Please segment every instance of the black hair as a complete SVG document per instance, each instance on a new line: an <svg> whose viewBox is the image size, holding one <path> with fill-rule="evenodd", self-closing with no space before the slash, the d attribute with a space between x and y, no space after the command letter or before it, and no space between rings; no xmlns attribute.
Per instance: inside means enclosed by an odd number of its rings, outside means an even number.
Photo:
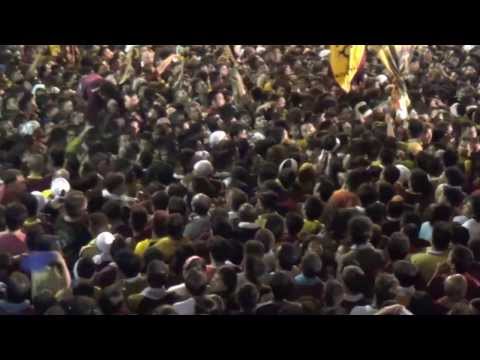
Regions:
<svg viewBox="0 0 480 360"><path fill-rule="evenodd" d="M181 197L175 196L171 196L168 203L168 211L170 214L174 213L178 213L184 216L186 215L186 206L185 202Z"/></svg>
<svg viewBox="0 0 480 360"><path fill-rule="evenodd" d="M134 231L139 232L143 231L148 222L148 214L147 210L143 207L139 206L136 206L131 208L130 219L131 226Z"/></svg>
<svg viewBox="0 0 480 360"><path fill-rule="evenodd" d="M358 266L350 265L344 267L342 273L342 280L346 289L354 295L359 294L364 294L367 280L364 271Z"/></svg>
<svg viewBox="0 0 480 360"><path fill-rule="evenodd" d="M458 164L458 156L457 152L451 149L446 149L443 154L442 157L444 165L446 168L449 167L454 166Z"/></svg>
<svg viewBox="0 0 480 360"><path fill-rule="evenodd" d="M381 162L385 167L392 166L395 160L396 154L394 150L387 147L384 147L381 151L379 156Z"/></svg>
<svg viewBox="0 0 480 360"><path fill-rule="evenodd" d="M302 229L304 224L304 221L302 215L296 212L288 212L286 216L285 222L287 230L290 235L295 235L299 233Z"/></svg>
<svg viewBox="0 0 480 360"><path fill-rule="evenodd" d="M378 200L378 193L374 185L369 183L363 183L358 189L357 194L359 197L361 201L362 206L365 208L374 203Z"/></svg>
<svg viewBox="0 0 480 360"><path fill-rule="evenodd" d="M228 243L227 240L219 236L214 236L210 241L210 253L212 257L213 260L218 262L223 263L229 259L230 252L230 248Z"/></svg>
<svg viewBox="0 0 480 360"><path fill-rule="evenodd" d="M143 272L146 272L146 270L149 264L154 260L165 261L165 256L161 250L157 247L156 246L152 246L147 249L143 255Z"/></svg>
<svg viewBox="0 0 480 360"><path fill-rule="evenodd" d="M348 231L350 236L351 242L355 245L361 245L367 243L372 235L372 227L373 225L371 221L368 217L360 215L361 216L356 216L351 219L348 223Z"/></svg>
<svg viewBox="0 0 480 360"><path fill-rule="evenodd" d="M299 264L300 256L299 251L297 247L290 243L283 243L279 249L277 255L278 262L281 269L287 271L291 271L295 265Z"/></svg>
<svg viewBox="0 0 480 360"><path fill-rule="evenodd" d="M58 304L58 303L54 295L50 290L44 289L43 289L32 299L32 303L34 308L37 315L43 315L49 308Z"/></svg>
<svg viewBox="0 0 480 360"><path fill-rule="evenodd" d="M19 304L17 303L21 303L30 298L31 290L31 285L30 281L26 275L22 273L18 272L13 272L9 277L7 281L7 297L9 302Z"/></svg>
<svg viewBox="0 0 480 360"><path fill-rule="evenodd" d="M306 201L304 206L306 218L309 220L313 220L318 219L321 217L323 212L324 206L323 202L317 197L315 196L310 196Z"/></svg>
<svg viewBox="0 0 480 360"><path fill-rule="evenodd" d="M455 166L451 166L445 169L445 175L447 179L449 185L462 187L464 185L465 181L465 176L459 168Z"/></svg>
<svg viewBox="0 0 480 360"><path fill-rule="evenodd" d="M275 301L281 301L286 300L290 298L293 292L294 288L294 283L292 278L285 272L281 271L275 273L272 277L270 283L273 295Z"/></svg>
<svg viewBox="0 0 480 360"><path fill-rule="evenodd" d="M314 253L308 253L303 257L302 262L302 271L303 275L307 278L313 278L319 276L322 269L322 261L320 257L316 254Z"/></svg>
<svg viewBox="0 0 480 360"><path fill-rule="evenodd" d="M7 227L9 231L15 231L21 228L24 222L28 215L27 208L23 204L15 202L16 203L11 203L6 207L5 212L5 222Z"/></svg>
<svg viewBox="0 0 480 360"><path fill-rule="evenodd" d="M378 275L375 281L375 287L374 285L376 304L377 304L377 308L381 308L385 302L391 300L395 300L396 296L396 288L399 284L397 279L392 274L383 273Z"/></svg>
<svg viewBox="0 0 480 360"><path fill-rule="evenodd" d="M463 274L469 271L474 261L474 255L472 251L468 247L461 245L455 245L452 249L450 255L452 264L453 264L457 273Z"/></svg>
<svg viewBox="0 0 480 360"><path fill-rule="evenodd" d="M453 215L453 210L449 205L445 204L439 204L435 206L434 207L432 213L431 219L431 223L433 224L438 221L440 221L449 222L451 219Z"/></svg>
<svg viewBox="0 0 480 360"><path fill-rule="evenodd" d="M125 249L120 251L114 256L114 260L121 272L128 278L132 278L136 276L140 273L141 269L141 261L140 257L129 250Z"/></svg>
<svg viewBox="0 0 480 360"><path fill-rule="evenodd" d="M147 281L150 287L155 288L160 288L164 287L167 281L168 273L168 266L163 262L159 260L153 260L148 264L146 272L147 276Z"/></svg>
<svg viewBox="0 0 480 360"><path fill-rule="evenodd" d="M416 266L409 261L405 260L398 260L393 265L393 272L396 278L398 279L400 286L407 288L415 285L417 280L418 268L417 270Z"/></svg>
<svg viewBox="0 0 480 360"><path fill-rule="evenodd" d="M238 304L242 310L249 313L253 312L257 304L260 297L259 291L256 286L250 283L246 283L240 287L237 291L236 295L236 299Z"/></svg>
<svg viewBox="0 0 480 360"><path fill-rule="evenodd" d="M480 195L473 195L470 200L473 214L473 216L478 222L480 219Z"/></svg>
<svg viewBox="0 0 480 360"><path fill-rule="evenodd" d="M283 218L279 215L277 214L270 214L266 217L266 221L265 228L271 231L274 235L276 240L280 240L284 233L285 225Z"/></svg>
<svg viewBox="0 0 480 360"><path fill-rule="evenodd" d="M217 270L219 275L222 279L222 281L225 285L227 289L227 291L226 289L227 294L233 294L235 291L237 287L237 271L233 266L229 265L226 265L221 267Z"/></svg>
<svg viewBox="0 0 480 360"><path fill-rule="evenodd" d="M386 215L386 205L380 202L375 202L367 207L365 210L365 214L370 218L372 222L376 224L381 225L385 219Z"/></svg>
<svg viewBox="0 0 480 360"><path fill-rule="evenodd" d="M432 243L435 250L440 251L444 251L448 249L452 236L452 232L450 224L446 222L441 221L434 224L433 229Z"/></svg>
<svg viewBox="0 0 480 360"><path fill-rule="evenodd" d="M33 217L37 215L38 205L38 203L36 197L30 193L23 193L20 200L25 207L27 211L28 215L28 217Z"/></svg>
<svg viewBox="0 0 480 360"><path fill-rule="evenodd" d="M389 257L392 262L405 259L409 253L410 249L410 240L405 234L400 232L396 232L391 235L388 241L387 246L387 250Z"/></svg>
<svg viewBox="0 0 480 360"><path fill-rule="evenodd" d="M258 179L260 183L262 183L268 180L276 179L276 178L278 174L278 168L274 163L268 162L264 162L260 168L258 172Z"/></svg>
<svg viewBox="0 0 480 360"><path fill-rule="evenodd" d="M409 122L408 130L412 138L418 138L423 134L424 130L424 124L419 120L415 119L411 119Z"/></svg>
<svg viewBox="0 0 480 360"><path fill-rule="evenodd" d="M389 165L384 168L383 173L384 180L393 185L394 184L400 179L400 175L401 175L400 171L396 166L392 165Z"/></svg>

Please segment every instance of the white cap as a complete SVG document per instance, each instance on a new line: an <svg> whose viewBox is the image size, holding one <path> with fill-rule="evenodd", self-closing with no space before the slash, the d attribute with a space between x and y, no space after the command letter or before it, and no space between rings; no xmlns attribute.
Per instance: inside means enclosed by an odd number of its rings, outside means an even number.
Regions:
<svg viewBox="0 0 480 360"><path fill-rule="evenodd" d="M32 120L33 121L29 121L21 125L19 131L21 135L32 135L35 131L36 130L41 127L40 123L38 121Z"/></svg>
<svg viewBox="0 0 480 360"><path fill-rule="evenodd" d="M95 240L95 243L97 247L101 253L109 253L110 249L111 246L115 239L114 235L112 233L108 232L104 232L99 234Z"/></svg>
<svg viewBox="0 0 480 360"><path fill-rule="evenodd" d="M51 185L51 189L55 197L60 197L64 195L70 191L71 187L68 181L64 178L57 178L52 181Z"/></svg>
<svg viewBox="0 0 480 360"><path fill-rule="evenodd" d="M214 170L213 166L210 161L206 160L201 160L197 162L196 162L194 166L193 173L196 176L201 176L208 177L214 174Z"/></svg>
<svg viewBox="0 0 480 360"><path fill-rule="evenodd" d="M477 45L464 45L463 47L464 51L469 52Z"/></svg>
<svg viewBox="0 0 480 360"><path fill-rule="evenodd" d="M210 160L210 153L207 151L203 150L199 150L194 153L194 158L196 162L198 162L202 160Z"/></svg>
<svg viewBox="0 0 480 360"><path fill-rule="evenodd" d="M223 131L219 130L212 133L209 138L209 143L211 147L213 147L219 144L219 143L227 138L227 134Z"/></svg>
<svg viewBox="0 0 480 360"><path fill-rule="evenodd" d="M400 182L403 183L407 182L410 178L411 171L405 166L401 164L399 164L395 166L397 167L397 168L400 172Z"/></svg>
<svg viewBox="0 0 480 360"><path fill-rule="evenodd" d="M319 52L319 57L323 59L329 56L330 55L330 51L329 49L325 49Z"/></svg>
<svg viewBox="0 0 480 360"><path fill-rule="evenodd" d="M458 108L459 104L458 102L456 103L454 103L450 108L450 112L453 116L457 117L459 116L458 112Z"/></svg>
<svg viewBox="0 0 480 360"><path fill-rule="evenodd" d="M38 84L34 85L31 91L31 92L34 96L36 95L36 91L40 89L46 90L44 89L46 89L45 85L40 83L41 84Z"/></svg>
<svg viewBox="0 0 480 360"><path fill-rule="evenodd" d="M293 169L296 173L298 169L298 164L296 160L291 158L290 158L285 160L280 164L279 169L279 171L281 171L288 166L288 167Z"/></svg>
<svg viewBox="0 0 480 360"><path fill-rule="evenodd" d="M261 133L259 132L255 132L252 136L251 138L253 142L256 142L261 140L265 140L265 136Z"/></svg>
<svg viewBox="0 0 480 360"><path fill-rule="evenodd" d="M47 201L40 191L35 191L30 194L32 195L36 198L37 202L37 214L39 213L45 208Z"/></svg>
<svg viewBox="0 0 480 360"><path fill-rule="evenodd" d="M388 77L386 75L382 74L381 74L377 76L376 79L380 84L381 85L382 85L387 82L388 82Z"/></svg>

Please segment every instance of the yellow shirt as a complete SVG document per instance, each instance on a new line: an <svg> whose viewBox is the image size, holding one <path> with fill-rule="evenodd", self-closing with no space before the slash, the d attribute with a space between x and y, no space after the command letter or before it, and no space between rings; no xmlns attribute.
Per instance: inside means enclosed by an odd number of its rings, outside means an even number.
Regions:
<svg viewBox="0 0 480 360"><path fill-rule="evenodd" d="M322 230L323 226L323 224L318 220L309 220L305 219L304 221L304 225L302 229L302 233L303 232L311 234L317 234Z"/></svg>
<svg viewBox="0 0 480 360"><path fill-rule="evenodd" d="M425 253L421 253L415 254L411 257L411 262L417 267L421 274L423 279L428 282L432 277L436 269L437 265L443 262L446 262L448 257L448 251L440 252L433 251L432 248L429 247Z"/></svg>
<svg viewBox="0 0 480 360"><path fill-rule="evenodd" d="M165 260L168 261L172 258L175 253L177 246L176 247L176 242L174 240L167 236L168 237L161 238L158 242L154 244L155 247L161 250L161 251L165 257Z"/></svg>
<svg viewBox="0 0 480 360"><path fill-rule="evenodd" d="M147 239L143 240L138 243L137 244L135 248L134 253L139 256L143 256L146 251L151 245L157 241L156 239Z"/></svg>

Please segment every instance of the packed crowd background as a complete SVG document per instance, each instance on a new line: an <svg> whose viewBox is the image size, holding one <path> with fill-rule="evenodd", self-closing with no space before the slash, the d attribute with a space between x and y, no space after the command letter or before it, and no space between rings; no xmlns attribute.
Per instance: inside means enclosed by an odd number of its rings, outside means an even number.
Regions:
<svg viewBox="0 0 480 360"><path fill-rule="evenodd" d="M91 45L33 46L21 45L0 47L0 313L20 315L120 315L124 314L185 315L463 315L480 313L480 144L477 131L480 123L480 46L421 46L414 51L405 80L412 104L406 117L393 110L391 98L394 86L382 63L369 52L347 95L340 89L331 73L328 45L251 46L119 46Z"/></svg>

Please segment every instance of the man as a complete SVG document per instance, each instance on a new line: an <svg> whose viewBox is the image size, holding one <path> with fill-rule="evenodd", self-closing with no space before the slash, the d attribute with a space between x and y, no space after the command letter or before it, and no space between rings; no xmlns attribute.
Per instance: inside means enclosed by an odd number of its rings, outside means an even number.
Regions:
<svg viewBox="0 0 480 360"><path fill-rule="evenodd" d="M184 301L174 303L173 306L176 312L180 315L193 315L205 313L205 307L208 300L207 292L208 280L205 272L196 268L193 268L187 272L185 278L185 285L186 289L191 296Z"/></svg>
<svg viewBox="0 0 480 360"><path fill-rule="evenodd" d="M397 295L397 291L399 286L399 282L393 275L389 274L381 274L375 279L374 297L374 301L371 305L361 306L357 306L352 309L350 315L373 315L383 307L385 302L395 300Z"/></svg>
<svg viewBox="0 0 480 360"><path fill-rule="evenodd" d="M1 200L1 204L6 205L14 201L18 201L20 196L26 191L26 181L23 175L19 170L13 169L8 169L3 175L4 190L3 191L3 197Z"/></svg>
<svg viewBox="0 0 480 360"><path fill-rule="evenodd" d="M194 213L192 220L186 226L183 234L184 238L185 238L191 241L199 240L202 236L206 236L210 234L211 230L210 217L207 215L211 205L211 199L207 195L203 194L198 194L193 197L191 204L193 213Z"/></svg>
<svg viewBox="0 0 480 360"><path fill-rule="evenodd" d="M424 281L428 283L434 274L438 264L446 261L448 256L448 250L451 239L451 228L449 223L443 222L437 222L434 227L432 238L432 246L427 248L426 252L416 254L411 257L411 261L418 269Z"/></svg>
<svg viewBox="0 0 480 360"><path fill-rule="evenodd" d="M391 272L393 269L393 263L397 261L406 259L409 253L410 249L410 241L408 237L403 233L399 232L394 232L390 237L387 243L386 251L389 262L385 267L385 270Z"/></svg>
<svg viewBox="0 0 480 360"><path fill-rule="evenodd" d="M0 300L0 314L17 315L28 315L34 313L33 307L30 303L30 294L31 286L28 277L22 273L18 272L13 272L10 276L7 282L7 298L4 300Z"/></svg>
<svg viewBox="0 0 480 360"><path fill-rule="evenodd" d="M305 296L311 296L320 301L322 300L324 285L319 276L322 269L322 262L320 257L314 253L307 253L302 260L301 267L301 273L294 278L295 284L295 298L299 298Z"/></svg>
<svg viewBox="0 0 480 360"><path fill-rule="evenodd" d="M156 307L167 304L172 305L175 300L175 295L172 293L167 293L165 286L167 280L169 268L164 262L157 260L153 260L149 265L147 269L147 278L148 286L140 293L129 296L127 300L128 307L133 313L140 314L150 314Z"/></svg>
<svg viewBox="0 0 480 360"><path fill-rule="evenodd" d="M473 195L470 200L471 210L473 214L472 218L464 222L462 226L468 229L470 235L470 239L475 239L480 237L480 195Z"/></svg>
<svg viewBox="0 0 480 360"><path fill-rule="evenodd" d="M374 286L375 279L378 273L384 266L385 261L382 253L375 249L373 247L369 242L373 231L373 225L371 221L368 217L362 215L353 217L348 224L348 233L352 244L351 249L349 252L339 259L339 272L342 271L343 264L353 265L354 264L358 265L365 273L367 281L366 288L367 294L371 294Z"/></svg>
<svg viewBox="0 0 480 360"><path fill-rule="evenodd" d="M55 230L60 239L60 244L65 256L68 265L70 269L73 267L74 261L82 247L88 244L92 237L89 231L85 213L87 209L87 200L81 191L70 191L66 198L63 209L63 213L57 220L55 224Z"/></svg>
<svg viewBox="0 0 480 360"><path fill-rule="evenodd" d="M295 284L290 274L284 271L279 271L274 274L271 279L270 284L273 294L273 301L267 302L259 305L256 311L256 315L278 315L282 313L295 313L302 312L302 308L301 305L295 302L290 302L289 300L293 294Z"/></svg>
<svg viewBox="0 0 480 360"><path fill-rule="evenodd" d="M364 295L366 283L366 279L364 271L360 267L352 265L344 267L341 278L344 286L345 292L342 305L348 315L354 307L359 306L365 306L369 304L369 302Z"/></svg>
<svg viewBox="0 0 480 360"><path fill-rule="evenodd" d="M468 304L466 299L467 289L467 282L464 276L460 274L454 274L456 275L451 275L446 278L444 284L444 290L445 296L439 299L437 302L438 307L441 314L445 314L458 304Z"/></svg>
<svg viewBox="0 0 480 360"><path fill-rule="evenodd" d="M26 236L21 229L25 220L26 220L28 215L27 210L22 204L14 202L8 205L5 210L5 221L7 229L6 231L0 233L0 251L11 255L12 256L23 254L27 251L26 240Z"/></svg>

